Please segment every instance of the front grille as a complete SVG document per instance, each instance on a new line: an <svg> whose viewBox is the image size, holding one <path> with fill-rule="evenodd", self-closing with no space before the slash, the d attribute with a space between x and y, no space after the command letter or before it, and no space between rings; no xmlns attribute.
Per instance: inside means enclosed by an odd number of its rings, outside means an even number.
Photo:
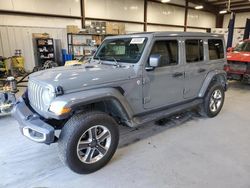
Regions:
<svg viewBox="0 0 250 188"><path fill-rule="evenodd" d="M29 79L28 86L28 95L31 106L36 109L41 110L41 111L44 110L43 105L42 99L43 87L35 82L30 80Z"/></svg>

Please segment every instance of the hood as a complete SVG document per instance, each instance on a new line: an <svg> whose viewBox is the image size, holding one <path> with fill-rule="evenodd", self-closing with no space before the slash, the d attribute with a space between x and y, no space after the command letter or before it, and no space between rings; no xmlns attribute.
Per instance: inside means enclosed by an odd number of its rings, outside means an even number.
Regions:
<svg viewBox="0 0 250 188"><path fill-rule="evenodd" d="M232 61L236 61L249 62L250 64L250 52L229 52L231 53L227 53L227 60Z"/></svg>
<svg viewBox="0 0 250 188"><path fill-rule="evenodd" d="M64 92L68 93L72 91L78 91L86 89L89 87L98 87L98 85L103 84L112 83L123 80L127 80L135 77L136 75L134 70L133 65L129 65L118 67L111 65L100 64L94 63L89 64L80 65L76 66L60 67L37 72L30 75L30 79L39 82L43 84L49 84L54 87L61 86L64 90Z"/></svg>

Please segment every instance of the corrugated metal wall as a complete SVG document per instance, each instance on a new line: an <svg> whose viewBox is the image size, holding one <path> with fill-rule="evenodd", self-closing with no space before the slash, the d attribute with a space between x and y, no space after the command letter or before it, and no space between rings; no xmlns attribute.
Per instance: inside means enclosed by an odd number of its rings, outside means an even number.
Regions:
<svg viewBox="0 0 250 188"><path fill-rule="evenodd" d="M43 32L49 33L52 38L61 40L63 48L67 49L67 38L66 29L62 28L41 27L37 27L7 26L1 26L0 24L0 56L8 57L14 55L15 49L21 49L23 55L25 59L25 67L26 71L32 71L32 70L35 65L34 53L33 48L32 37L32 33L45 33Z"/></svg>

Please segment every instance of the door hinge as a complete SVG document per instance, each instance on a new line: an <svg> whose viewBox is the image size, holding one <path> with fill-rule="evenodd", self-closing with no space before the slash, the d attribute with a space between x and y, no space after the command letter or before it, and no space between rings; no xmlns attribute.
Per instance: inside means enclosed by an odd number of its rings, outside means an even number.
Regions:
<svg viewBox="0 0 250 188"><path fill-rule="evenodd" d="M151 99L149 95L147 98L146 96L143 100L143 104L149 103Z"/></svg>
<svg viewBox="0 0 250 188"><path fill-rule="evenodd" d="M150 82L150 79L145 77L142 79L142 84L145 85Z"/></svg>

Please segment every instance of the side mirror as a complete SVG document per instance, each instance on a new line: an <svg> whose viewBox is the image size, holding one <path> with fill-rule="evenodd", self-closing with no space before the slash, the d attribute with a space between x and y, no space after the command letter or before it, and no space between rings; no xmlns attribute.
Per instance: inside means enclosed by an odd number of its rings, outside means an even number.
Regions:
<svg viewBox="0 0 250 188"><path fill-rule="evenodd" d="M227 52L233 52L234 48L233 47L229 47L228 49L227 47Z"/></svg>
<svg viewBox="0 0 250 188"><path fill-rule="evenodd" d="M161 62L162 56L159 54L154 54L150 56L149 61L149 65L150 66L146 67L147 72L148 71L154 70L156 67L159 67Z"/></svg>

